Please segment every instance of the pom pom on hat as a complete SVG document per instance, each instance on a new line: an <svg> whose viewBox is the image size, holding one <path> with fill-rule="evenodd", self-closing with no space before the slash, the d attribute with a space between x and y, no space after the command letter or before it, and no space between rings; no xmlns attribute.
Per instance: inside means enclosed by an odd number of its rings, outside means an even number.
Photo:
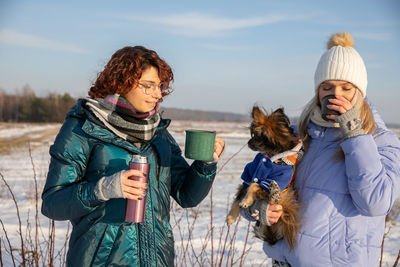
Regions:
<svg viewBox="0 0 400 267"><path fill-rule="evenodd" d="M337 33L332 35L329 40L327 44L327 48L328 50L335 46L348 47L354 47L354 41L352 36L347 32L342 32L344 33Z"/></svg>
<svg viewBox="0 0 400 267"><path fill-rule="evenodd" d="M359 89L364 97L366 96L367 83L367 72L362 58L354 48L354 41L351 35L347 32L332 34L327 44L327 50L321 57L316 70L314 78L315 84L315 90L317 91L320 84L327 80L341 80L350 82Z"/></svg>

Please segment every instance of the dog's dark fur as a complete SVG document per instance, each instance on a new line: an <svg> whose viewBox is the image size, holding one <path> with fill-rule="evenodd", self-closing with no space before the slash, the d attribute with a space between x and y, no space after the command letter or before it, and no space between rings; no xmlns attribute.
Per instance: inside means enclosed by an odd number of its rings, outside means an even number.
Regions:
<svg viewBox="0 0 400 267"><path fill-rule="evenodd" d="M231 209L226 219L228 225L232 224L238 216L241 208L246 208L251 206L256 199L263 199L269 201L270 204L280 204L283 208L283 212L278 222L270 226L262 225L257 221L254 230L256 236L272 245L276 243L280 239L284 238L290 248L294 248L299 231L299 205L296 200L292 186L282 193L277 183L272 181L270 187L270 193L260 187L257 183L253 183L249 186L240 185ZM288 150L292 149L294 143L299 141L290 125L289 119L284 113L283 108L279 108L269 115L258 107L254 106L252 112L252 116L253 120L250 127L251 138L248 142L248 147L255 151L265 154L270 157ZM282 162L273 162L277 164L285 164Z"/></svg>

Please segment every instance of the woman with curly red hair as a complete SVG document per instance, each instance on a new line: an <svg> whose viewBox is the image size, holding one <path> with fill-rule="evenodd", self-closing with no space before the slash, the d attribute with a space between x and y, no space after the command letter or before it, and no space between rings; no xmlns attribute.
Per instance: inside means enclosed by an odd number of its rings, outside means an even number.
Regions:
<svg viewBox="0 0 400 267"><path fill-rule="evenodd" d="M173 80L173 73L169 65L153 51L140 46L122 48L115 52L89 91L90 98L80 99L67 115L66 119L54 143L50 149L51 160L47 179L42 196L42 213L48 217L57 220L70 220L73 226L67 258L67 266L174 266L174 245L172 229L169 222L170 196L182 207L193 207L199 204L209 192L216 174L216 163L224 147L224 141L217 137L215 143L214 162L195 161L189 166L182 156L179 146L167 130L170 120L162 119L159 113L159 103L171 92L170 84ZM125 222L126 199L141 200L146 195L144 223ZM129 163L133 155L146 156L151 166L149 171L147 184L127 178L131 176L145 177L143 173L137 170L129 170Z"/></svg>

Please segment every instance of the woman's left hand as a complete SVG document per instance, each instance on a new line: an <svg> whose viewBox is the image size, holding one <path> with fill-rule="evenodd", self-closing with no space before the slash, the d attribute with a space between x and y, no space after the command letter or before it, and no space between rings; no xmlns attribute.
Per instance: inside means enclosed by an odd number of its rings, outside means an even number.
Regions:
<svg viewBox="0 0 400 267"><path fill-rule="evenodd" d="M267 212L267 219L269 223L269 224L273 225L271 224L277 223L283 212L283 208L281 205L277 204L272 204L274 205L269 205Z"/></svg>
<svg viewBox="0 0 400 267"><path fill-rule="evenodd" d="M223 139L216 136L215 141L214 149L213 158L214 161L218 161L220 156L224 150L225 146L225 143Z"/></svg>
<svg viewBox="0 0 400 267"><path fill-rule="evenodd" d="M342 96L338 95L337 95L335 99L329 99L329 102L332 104L327 105L328 108L334 110L338 111L341 114L343 114L353 108L353 106L349 100ZM334 120L341 115L327 115L326 117L329 119Z"/></svg>

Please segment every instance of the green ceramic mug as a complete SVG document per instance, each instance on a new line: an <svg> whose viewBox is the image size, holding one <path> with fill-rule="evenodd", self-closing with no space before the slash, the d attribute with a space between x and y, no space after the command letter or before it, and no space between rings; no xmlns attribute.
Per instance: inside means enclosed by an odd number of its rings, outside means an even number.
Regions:
<svg viewBox="0 0 400 267"><path fill-rule="evenodd" d="M215 131L209 131L201 130L190 129L186 130L185 153L185 157L196 160L205 161L212 161L213 159L214 148L216 133Z"/></svg>

